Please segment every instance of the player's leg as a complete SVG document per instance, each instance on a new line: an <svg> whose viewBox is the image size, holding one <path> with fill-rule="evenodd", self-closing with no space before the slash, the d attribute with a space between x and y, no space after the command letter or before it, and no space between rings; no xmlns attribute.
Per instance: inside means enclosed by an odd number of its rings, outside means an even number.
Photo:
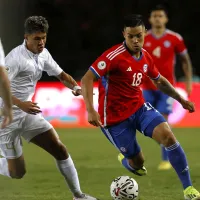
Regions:
<svg viewBox="0 0 200 200"><path fill-rule="evenodd" d="M184 190L185 199L189 200L193 200L195 196L196 197L200 197L200 195L198 191L192 187L188 165L186 157L184 152L181 146L177 140L176 139L169 126L162 115L154 109L149 107L150 108L144 109L143 114L142 116L140 112L139 114L140 118L140 129L146 136L151 137L158 143L163 145L167 151L168 157L171 164L175 170L183 186ZM147 104L145 107L148 106ZM151 119L151 121L148 120Z"/></svg>
<svg viewBox="0 0 200 200"><path fill-rule="evenodd" d="M173 102L174 100L172 98L165 94L160 91L157 91L158 100L157 101L155 108L162 114L166 121L168 121L168 117L169 115L172 111ZM159 170L167 170L171 169L171 165L168 159L167 152L164 146L162 145L161 144L161 149L162 161L160 163L158 167Z"/></svg>
<svg viewBox="0 0 200 200"><path fill-rule="evenodd" d="M1 159L0 157L0 174L11 178L19 179L23 177L25 175L26 171L25 167L25 163L22 151L22 144L21 139L19 134L21 131L21 124L23 120L23 118L19 118L18 116L14 116L12 123L5 128L4 129L0 129L0 153L2 157Z"/></svg>
<svg viewBox="0 0 200 200"><path fill-rule="evenodd" d="M133 173L140 176L145 175L147 172L143 165L144 163L144 157L138 144L136 138L136 129L132 126L132 122L134 121L130 116L130 118L116 125L112 126L108 128L102 128L102 131L112 144L121 152L118 156L118 160L121 162L124 167Z"/></svg>
<svg viewBox="0 0 200 200"><path fill-rule="evenodd" d="M25 123L25 130L22 136L28 141L32 142L46 151L50 154L55 158L57 167L62 175L63 175L65 179L67 184L73 195L75 200L81 199L90 200L96 200L96 198L83 194L80 188L79 180L77 172L72 159L70 155L69 155L65 146L61 141L58 136L58 135L51 125L41 116L39 115L28 115L24 123Z"/></svg>
<svg viewBox="0 0 200 200"><path fill-rule="evenodd" d="M22 179L26 172L25 165L24 157L22 153L21 139L18 135L14 140L13 142L10 142L2 144L2 143L0 144L1 156L3 156L4 157L0 158L0 174L14 179ZM1 143L4 140L5 142L5 136L7 135L3 135L4 139L1 137L0 138Z"/></svg>
<svg viewBox="0 0 200 200"><path fill-rule="evenodd" d="M164 146L167 152L169 160L171 164L175 170L183 186L184 190L184 195L186 200L192 200L199 196L200 199L200 194L192 185L188 164L185 153L180 144L176 139L167 123L161 123L155 127L153 131L152 138Z"/></svg>

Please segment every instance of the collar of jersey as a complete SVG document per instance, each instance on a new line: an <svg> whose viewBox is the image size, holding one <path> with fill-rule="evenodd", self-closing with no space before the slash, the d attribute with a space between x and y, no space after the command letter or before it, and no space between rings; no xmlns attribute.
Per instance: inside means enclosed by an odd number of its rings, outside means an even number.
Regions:
<svg viewBox="0 0 200 200"><path fill-rule="evenodd" d="M130 53L134 60L139 61L141 60L143 56L143 52L141 50L140 52L140 56L141 57L137 58L136 57L132 55L132 53L127 46L125 41L124 40L123 44L127 51Z"/></svg>
<svg viewBox="0 0 200 200"><path fill-rule="evenodd" d="M157 37L157 36L153 34L152 30L150 28L150 33L154 39L158 39L157 40L162 38L167 34L167 30L166 28L164 32L161 36Z"/></svg>
<svg viewBox="0 0 200 200"><path fill-rule="evenodd" d="M25 40L24 39L23 45L25 49L26 50L30 57L34 58L38 58L39 54L35 54L29 50L27 49Z"/></svg>

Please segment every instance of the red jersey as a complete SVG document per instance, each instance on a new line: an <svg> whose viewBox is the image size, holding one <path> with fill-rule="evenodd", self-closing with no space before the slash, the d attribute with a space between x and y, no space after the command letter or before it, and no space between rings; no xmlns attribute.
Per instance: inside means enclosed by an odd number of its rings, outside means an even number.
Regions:
<svg viewBox="0 0 200 200"><path fill-rule="evenodd" d="M144 103L144 101L141 88L140 87L145 77L148 76L153 79L158 79L160 75L157 69L154 64L153 60L146 50L142 49L140 58L137 59L131 55L127 49L124 44L119 44L109 49L102 54L92 65L90 69L96 76L99 80L99 106L98 111L100 115L102 123L106 126L115 124L120 122L126 119L136 112Z"/></svg>
<svg viewBox="0 0 200 200"><path fill-rule="evenodd" d="M179 34L174 32L170 30L166 30L164 34L164 35L159 38L158 38L152 34L151 29L147 34L145 38L144 49L146 49L150 55L151 55L154 60L155 64L159 71L161 75L165 77L171 84L175 84L174 68L175 62L175 58L176 54L183 54L187 52L184 42L182 38ZM144 81L143 86L143 88L146 89L151 90L155 90L157 89L149 79L148 78Z"/></svg>

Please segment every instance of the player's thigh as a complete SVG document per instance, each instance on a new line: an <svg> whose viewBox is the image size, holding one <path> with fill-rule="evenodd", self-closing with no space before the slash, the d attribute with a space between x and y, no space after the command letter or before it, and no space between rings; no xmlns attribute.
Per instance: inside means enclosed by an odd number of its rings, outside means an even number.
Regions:
<svg viewBox="0 0 200 200"><path fill-rule="evenodd" d="M150 90L143 90L143 95L146 102L148 102L153 106L155 106L156 98L154 91Z"/></svg>
<svg viewBox="0 0 200 200"><path fill-rule="evenodd" d="M171 146L177 142L176 138L173 133L167 122L164 122L159 124L154 128L152 136L152 138L160 144L161 144L166 147L167 147Z"/></svg>
<svg viewBox="0 0 200 200"><path fill-rule="evenodd" d="M108 128L102 128L101 127L102 131L112 144L127 158L129 158L131 159L139 154L141 151L140 147L136 139L136 128L133 127L131 121L131 119L128 119L116 125L111 126Z"/></svg>
<svg viewBox="0 0 200 200"><path fill-rule="evenodd" d="M41 115L28 115L24 123L24 127L22 137L23 135L24 139L35 144L43 149L49 153L53 156L58 160L64 160L68 158L68 156L65 145L61 142L57 133L50 123L44 119Z"/></svg>
<svg viewBox="0 0 200 200"><path fill-rule="evenodd" d="M149 105L151 104L145 103L143 107L136 113L137 119L137 129L144 134L144 135L152 138L160 144L162 144L166 147L173 145L176 141L176 139L171 130L168 124L162 115L156 110Z"/></svg>
<svg viewBox="0 0 200 200"><path fill-rule="evenodd" d="M14 137L11 135L12 133L4 135L0 137L0 151L2 156L7 159L9 173L12 178L18 178L16 179L22 178L25 174L26 172L25 167L25 163L23 154L22 149L22 142L20 136L21 135L18 135ZM13 133L14 136L16 134L14 133Z"/></svg>
<svg viewBox="0 0 200 200"><path fill-rule="evenodd" d="M46 151L54 157L55 159L60 160L64 160L68 158L68 155L67 150L65 146L61 141L58 136L54 128L51 129L38 135L33 138L32 138L30 142L35 144L36 145L40 147Z"/></svg>
<svg viewBox="0 0 200 200"><path fill-rule="evenodd" d="M168 115L172 112L173 104L174 101L173 98L172 98L160 91L158 91L158 99L156 105L156 109L167 118Z"/></svg>
<svg viewBox="0 0 200 200"><path fill-rule="evenodd" d="M146 136L152 138L154 128L158 125L166 121L162 115L153 107L148 103L144 103L144 105L137 111L135 115L136 115L136 127L138 131L139 131Z"/></svg>

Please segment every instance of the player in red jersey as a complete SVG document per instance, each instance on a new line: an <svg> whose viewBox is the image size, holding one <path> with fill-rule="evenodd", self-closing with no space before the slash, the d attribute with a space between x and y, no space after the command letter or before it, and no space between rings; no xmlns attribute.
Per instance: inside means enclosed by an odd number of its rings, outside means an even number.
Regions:
<svg viewBox="0 0 200 200"><path fill-rule="evenodd" d="M123 33L125 40L124 42L111 48L103 53L92 65L82 79L82 92L88 113L88 119L89 123L95 126L100 127L102 131L112 144L121 152L118 157L124 167L133 173L140 176L145 175L147 171L144 166L144 159L139 145L136 139L136 130L139 130L144 135L152 138L157 142L165 147L168 153L169 161L174 168L184 188L184 196L186 200L194 200L200 196L199 192L192 186L187 160L184 152L181 146L173 134L169 126L163 116L148 103L144 103L142 92L140 87L145 77L148 76L160 90L180 102L185 109L194 112L194 106L192 102L186 101L162 75L158 71L151 56L142 47L144 43L145 29L141 16L135 15L125 16L124 23L124 28ZM93 105L93 82L99 79L99 110L96 112Z"/></svg>
<svg viewBox="0 0 200 200"><path fill-rule="evenodd" d="M164 7L158 5L151 11L149 20L151 24L152 28L147 33L145 39L144 47L152 57L158 69L162 76L163 76L173 85L175 82L174 67L176 54L180 55L181 60L186 79L186 90L189 96L192 90L192 68L190 58L187 52L183 39L179 34L167 29L166 28L166 23L168 22L167 13ZM168 121L168 116L172 111L173 99L167 95L158 90L154 84L147 78L143 84L143 94L146 101L151 103L165 118ZM159 170L167 170L171 168L171 164L168 160L167 153L164 147L161 145L162 155L162 160L158 167Z"/></svg>

